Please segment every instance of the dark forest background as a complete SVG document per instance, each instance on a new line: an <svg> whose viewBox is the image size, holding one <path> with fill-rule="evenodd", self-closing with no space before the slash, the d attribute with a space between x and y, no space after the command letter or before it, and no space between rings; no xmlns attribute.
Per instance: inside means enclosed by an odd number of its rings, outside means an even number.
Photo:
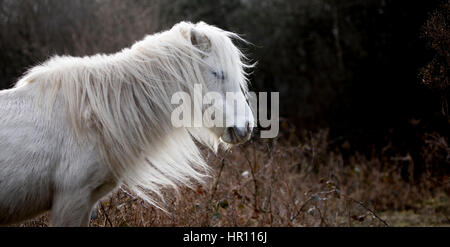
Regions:
<svg viewBox="0 0 450 247"><path fill-rule="evenodd" d="M10 88L26 70L55 54L80 56L117 51L153 32L169 28L181 20L196 22L200 20L240 34L254 45L239 44L250 58L259 63L251 75L252 91L280 91L282 126L290 126L300 135L306 131L329 129L330 145L348 155L358 152L368 155L400 155L412 157L418 174L426 168L432 166L438 174L450 171L450 158L448 145L449 123L447 99L449 95L448 88L450 34L449 29L449 1L348 0L344 1L332 0L176 0L172 1L152 0L121 1L117 0L41 0L37 1L17 0L0 0L0 89Z"/></svg>

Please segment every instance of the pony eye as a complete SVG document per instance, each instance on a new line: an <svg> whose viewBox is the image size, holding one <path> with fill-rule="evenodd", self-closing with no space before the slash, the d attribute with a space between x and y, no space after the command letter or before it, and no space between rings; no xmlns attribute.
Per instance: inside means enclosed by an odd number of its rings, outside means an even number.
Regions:
<svg viewBox="0 0 450 247"><path fill-rule="evenodd" d="M212 71L213 76L220 80L225 80L225 76L223 71L218 72L214 71Z"/></svg>

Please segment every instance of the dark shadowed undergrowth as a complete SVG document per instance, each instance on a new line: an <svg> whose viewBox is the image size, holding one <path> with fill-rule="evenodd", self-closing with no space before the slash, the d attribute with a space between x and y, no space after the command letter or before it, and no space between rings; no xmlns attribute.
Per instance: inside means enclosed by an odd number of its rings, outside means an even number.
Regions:
<svg viewBox="0 0 450 247"><path fill-rule="evenodd" d="M385 157L381 154L369 157L356 153L346 158L337 150L331 149L328 131L321 131L317 133L305 133L300 139L286 123L282 123L283 131L277 139L253 140L245 145L233 147L229 152L216 155L207 152L207 158L215 173L205 186L198 185L195 189L181 188L179 194L167 192L166 202L168 214L147 204L129 192L124 186L100 202L92 217L91 226L293 226L416 226L422 225L433 226L450 225L450 178L445 176L435 177L426 172L419 178L405 180L404 167L414 167L409 156ZM48 226L48 213L22 224L22 226ZM446 145L448 139L442 138Z"/></svg>

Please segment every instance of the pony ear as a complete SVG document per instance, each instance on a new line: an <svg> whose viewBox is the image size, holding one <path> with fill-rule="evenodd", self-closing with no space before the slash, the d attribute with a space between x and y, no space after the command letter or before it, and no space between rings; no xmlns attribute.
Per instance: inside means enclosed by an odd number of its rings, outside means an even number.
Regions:
<svg viewBox="0 0 450 247"><path fill-rule="evenodd" d="M192 27L190 36L191 38L191 43L206 54L209 54L211 51L211 42L206 35L203 34L193 28Z"/></svg>

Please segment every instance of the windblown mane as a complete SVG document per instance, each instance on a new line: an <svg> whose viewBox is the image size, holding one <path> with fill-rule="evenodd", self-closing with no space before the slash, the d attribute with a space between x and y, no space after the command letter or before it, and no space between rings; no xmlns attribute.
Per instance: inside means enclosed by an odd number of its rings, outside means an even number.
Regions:
<svg viewBox="0 0 450 247"><path fill-rule="evenodd" d="M159 204L145 192L150 191L161 197L161 188L167 186L176 188L180 185L191 186L193 181L203 181L209 170L194 140L201 142L216 152L221 142L205 129L174 128L171 123L171 114L174 107L170 101L172 94L178 91L184 91L192 95L194 82L204 84L201 68L202 51L190 42L190 29L194 27L203 31L211 42L211 47L222 62L223 67L234 72L243 92L247 94L247 86L245 57L232 43L231 38L241 39L237 35L203 23L194 24L182 22L167 31L148 36L131 47L111 55L97 55L89 57L55 56L43 64L32 68L15 86L23 87L37 82L42 89L41 93L47 107L42 108L49 110L57 98L61 98L65 105L76 135L81 138L92 136L114 174L123 182L145 199L154 204Z"/></svg>

